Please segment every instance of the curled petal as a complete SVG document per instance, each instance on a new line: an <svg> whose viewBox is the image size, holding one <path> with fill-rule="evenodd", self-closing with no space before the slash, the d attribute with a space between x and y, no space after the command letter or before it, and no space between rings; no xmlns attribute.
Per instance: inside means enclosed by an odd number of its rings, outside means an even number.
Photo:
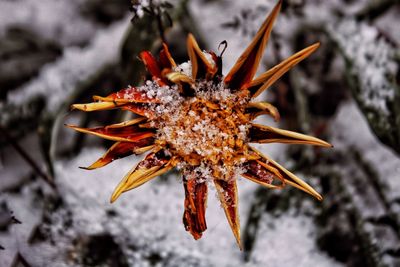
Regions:
<svg viewBox="0 0 400 267"><path fill-rule="evenodd" d="M184 175L183 179L183 183L185 191L185 209L183 217L183 222L187 231L189 231L196 240L201 238L202 234L207 228L205 217L205 213L207 200L207 184L205 181L199 182L198 176L197 178L194 173L188 175Z"/></svg>
<svg viewBox="0 0 400 267"><path fill-rule="evenodd" d="M257 78L252 81L248 89L250 92L252 97L256 97L269 87L289 70L304 59L313 53L320 45L319 43L316 43L302 50L291 56L282 62L261 75Z"/></svg>
<svg viewBox="0 0 400 267"><path fill-rule="evenodd" d="M290 131L279 129L274 127L256 124L252 124L252 125L249 131L250 142L259 143L275 143L298 144L306 144L327 147L332 147L332 145L320 139L310 136Z"/></svg>
<svg viewBox="0 0 400 267"><path fill-rule="evenodd" d="M124 122L128 125L126 126L120 124L116 124L108 126L102 127L86 128L82 128L75 126L69 125L65 125L70 128L71 128L80 132L91 134L101 137L105 139L116 141L133 142L146 138L154 136L154 132L147 129L142 129L137 123L143 120L141 119L132 120L137 124L132 124L132 121L128 122Z"/></svg>
<svg viewBox="0 0 400 267"><path fill-rule="evenodd" d="M161 175L166 172L173 168L173 159L166 155L166 154L163 150L159 150L161 151L151 153L127 174L122 180L116 188L113 193L111 197L111 203L115 201L121 194L125 192L133 189L145 183L155 177Z"/></svg>
<svg viewBox="0 0 400 267"><path fill-rule="evenodd" d="M250 44L239 58L233 67L227 75L224 80L225 83L229 88L238 90L241 89L245 89L248 87L256 72L268 41L272 30L273 24L280 10L282 4L282 0L280 0L274 8L271 13L266 19L257 33Z"/></svg>
<svg viewBox="0 0 400 267"><path fill-rule="evenodd" d="M323 199L321 195L317 192L309 185L292 173L283 167L273 160L251 147L250 148L261 158L257 160L257 164L263 168L263 170L282 180L283 181L283 185L288 184L297 188L311 195L317 199L321 201ZM264 186L271 188L271 187L267 185L268 183L258 175L254 175L254 169L251 171L246 172L251 174L247 176L243 175L244 177Z"/></svg>
<svg viewBox="0 0 400 267"><path fill-rule="evenodd" d="M264 114L269 115L273 118L276 122L280 120L280 115L276 107L271 104L267 102L257 102L255 103L249 103L246 108L246 112L249 116L250 120L254 120L257 117Z"/></svg>
<svg viewBox="0 0 400 267"><path fill-rule="evenodd" d="M182 73L178 72L171 72L166 75L166 76L168 79L170 81L174 83L181 84L187 84L190 86L194 84L194 80L190 77Z"/></svg>
<svg viewBox="0 0 400 267"><path fill-rule="evenodd" d="M237 189L236 180L232 179L228 181L219 179L215 179L214 182L218 193L219 199L224 210L226 216L240 249L242 249L241 241L240 236L240 224L238 210L238 193Z"/></svg>
<svg viewBox="0 0 400 267"><path fill-rule="evenodd" d="M172 69L176 67L177 66L174 60L169 51L169 49L166 43L163 43L163 49L160 51L159 56L159 65L160 65L162 69Z"/></svg>
<svg viewBox="0 0 400 267"><path fill-rule="evenodd" d="M80 167L84 169L90 170L102 167L112 162L117 159L123 158L133 154L137 155L145 152L153 148L154 138L144 138L146 139L139 140L135 142L116 142L104 155L91 165L87 167Z"/></svg>
<svg viewBox="0 0 400 267"><path fill-rule="evenodd" d="M192 64L192 79L196 81L196 78L212 78L215 74L217 71L216 66L214 62L209 62L209 61L199 47L197 42L192 34L189 34L187 40L187 48L189 57Z"/></svg>

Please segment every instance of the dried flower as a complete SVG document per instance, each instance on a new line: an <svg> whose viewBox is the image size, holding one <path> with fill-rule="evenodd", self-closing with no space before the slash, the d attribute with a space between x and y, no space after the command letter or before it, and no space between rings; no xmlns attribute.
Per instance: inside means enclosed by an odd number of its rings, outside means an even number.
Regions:
<svg viewBox="0 0 400 267"><path fill-rule="evenodd" d="M207 228L205 218L208 182L214 183L227 218L240 247L240 234L236 177L240 175L267 188L281 188L289 184L321 200L322 198L313 188L274 161L251 147L248 143L269 143L308 144L326 147L332 147L329 143L313 137L250 122L259 115L266 114L272 116L275 120L279 120L279 114L276 108L267 102L252 102L251 100L269 87L286 72L317 49L319 44L312 45L290 57L253 80L282 2L280 0L265 21L250 44L227 75L222 77L222 58L214 53L202 51L191 33L187 39L187 47L190 61L179 65L176 64L165 43L157 59L148 51L141 52L140 56L152 78L139 87L129 87L105 97L94 96L95 102L86 104L74 104L73 108L85 111L105 110L117 108L130 111L138 115L136 119L103 127L89 128L70 127L78 131L96 135L116 142L104 155L86 169L95 169L106 165L114 160L133 154L139 154L150 151L146 157L124 177L112 195L111 202L115 201L121 194L137 187L175 167L182 171L185 196L183 221L187 231L191 233L195 239L199 239Z"/></svg>

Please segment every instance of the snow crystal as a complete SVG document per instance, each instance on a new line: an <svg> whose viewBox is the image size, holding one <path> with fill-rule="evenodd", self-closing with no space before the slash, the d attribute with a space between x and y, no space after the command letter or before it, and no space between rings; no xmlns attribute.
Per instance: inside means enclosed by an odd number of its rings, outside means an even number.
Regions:
<svg viewBox="0 0 400 267"><path fill-rule="evenodd" d="M192 66L191 61L190 61L177 65L174 69L174 71L182 73L189 77L192 77Z"/></svg>

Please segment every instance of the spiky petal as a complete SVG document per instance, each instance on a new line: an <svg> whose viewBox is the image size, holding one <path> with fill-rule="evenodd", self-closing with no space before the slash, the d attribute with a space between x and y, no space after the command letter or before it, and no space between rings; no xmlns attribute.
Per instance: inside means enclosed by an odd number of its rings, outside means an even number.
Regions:
<svg viewBox="0 0 400 267"><path fill-rule="evenodd" d="M133 189L168 171L175 166L173 164L173 159L168 156L163 150L157 152L153 152L147 155L145 159L143 160L126 175L119 184L114 191L111 197L111 202L114 202L121 194L125 192Z"/></svg>
<svg viewBox="0 0 400 267"><path fill-rule="evenodd" d="M228 221L234 235L236 239L238 246L242 249L240 234L240 225L238 209L238 194L236 180L232 179L228 181L217 179L215 179L214 182L218 193L219 199L223 208Z"/></svg>
<svg viewBox="0 0 400 267"><path fill-rule="evenodd" d="M252 97L256 97L269 87L274 83L288 71L304 59L310 55L317 50L320 45L319 43L316 43L296 53L261 75L252 81L248 89L250 92Z"/></svg>
<svg viewBox="0 0 400 267"><path fill-rule="evenodd" d="M298 144L306 144L327 147L332 147L332 145L327 142L317 138L311 136L298 133L269 126L262 125L256 124L252 124L249 132L250 142L257 143L275 143Z"/></svg>
<svg viewBox="0 0 400 267"><path fill-rule="evenodd" d="M280 0L266 19L250 44L239 58L235 64L227 75L224 80L225 84L230 88L235 90L243 89L247 89L247 88L255 75L266 46L270 36L274 22L276 19L280 10L283 1Z"/></svg>

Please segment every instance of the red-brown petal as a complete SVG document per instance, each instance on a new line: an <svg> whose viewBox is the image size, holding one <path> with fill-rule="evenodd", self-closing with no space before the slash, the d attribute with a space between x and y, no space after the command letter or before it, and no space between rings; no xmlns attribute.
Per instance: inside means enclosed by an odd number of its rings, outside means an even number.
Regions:
<svg viewBox="0 0 400 267"><path fill-rule="evenodd" d="M167 84L165 80L162 75L160 67L157 61L152 54L148 51L144 51L140 53L140 57L146 67L146 68L152 77L153 80L157 81L160 86L166 85Z"/></svg>
<svg viewBox="0 0 400 267"><path fill-rule="evenodd" d="M219 180L215 179L214 182L218 193L219 199L223 208L228 221L236 240L241 250L242 248L240 236L240 224L238 210L238 194L237 187L235 178L230 180L231 181Z"/></svg>
<svg viewBox="0 0 400 267"><path fill-rule="evenodd" d="M184 203L185 209L183 217L183 221L186 231L189 231L195 240L201 238L202 234L207 228L205 217L206 206L207 200L207 183L204 181L199 182L195 174L191 173L192 174L185 174L183 178L183 183L185 191L185 199Z"/></svg>
<svg viewBox="0 0 400 267"><path fill-rule="evenodd" d="M317 199L321 201L323 197L317 192L309 185L305 182L292 173L270 158L264 155L255 149L251 147L249 148L254 151L259 158L256 160L257 164L272 174L282 182L282 185L275 186L270 184L262 179L258 176L253 174L255 170L245 172L244 177L253 181L268 188L281 188L287 184L295 187L311 195ZM252 167L251 166L247 166L248 170Z"/></svg>
<svg viewBox="0 0 400 267"><path fill-rule="evenodd" d="M154 138L148 138L142 139L135 142L117 142L112 146L110 148L104 155L95 162L88 167L81 167L81 168L90 170L102 167L107 165L115 160L126 157L133 154L137 155L143 153L148 150L152 148L154 143Z"/></svg>
<svg viewBox="0 0 400 267"><path fill-rule="evenodd" d="M120 107L121 109L129 111L139 115L144 116L148 118L154 118L155 114L153 110L150 109L148 105L144 104L129 103L131 104L127 104Z"/></svg>
<svg viewBox="0 0 400 267"><path fill-rule="evenodd" d="M215 64L210 63L204 54L199 47L197 42L192 34L189 34L187 40L187 47L188 53L192 66L192 79L196 81L196 78L207 78L209 79L213 77L217 71L216 66Z"/></svg>
<svg viewBox="0 0 400 267"><path fill-rule="evenodd" d="M266 19L250 44L239 58L233 67L227 75L224 80L225 84L230 88L234 90L245 89L248 87L256 72L263 54L271 32L272 30L273 24L280 10L282 4L282 0L280 0Z"/></svg>
<svg viewBox="0 0 400 267"><path fill-rule="evenodd" d="M163 49L160 51L159 56L159 64L161 67L161 69L172 69L176 67L176 64L174 60L169 51L167 44L163 43Z"/></svg>
<svg viewBox="0 0 400 267"><path fill-rule="evenodd" d="M82 128L75 126L69 125L65 125L80 132L91 134L101 137L105 139L116 141L133 142L146 138L154 136L154 132L147 129L143 129L136 125L130 125L116 128L108 126L89 128Z"/></svg>
<svg viewBox="0 0 400 267"><path fill-rule="evenodd" d="M160 101L155 98L152 98L148 97L146 93L134 87L129 87L116 92L111 94L106 97L97 96L93 96L93 99L96 101L110 102L121 103L156 103Z"/></svg>

